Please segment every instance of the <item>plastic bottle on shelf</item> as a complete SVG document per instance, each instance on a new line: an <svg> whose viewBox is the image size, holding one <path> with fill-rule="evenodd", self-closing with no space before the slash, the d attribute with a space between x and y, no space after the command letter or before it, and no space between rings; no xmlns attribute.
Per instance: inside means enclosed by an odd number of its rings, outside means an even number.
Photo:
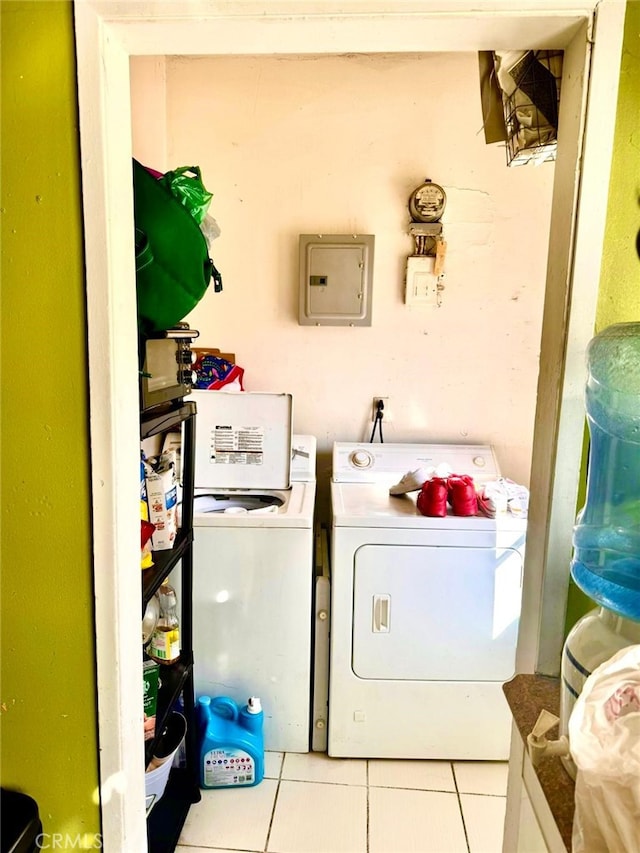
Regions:
<svg viewBox="0 0 640 853"><path fill-rule="evenodd" d="M594 337L589 344L587 351L588 374L585 401L590 440L586 503L578 515L573 537L574 553L571 565L571 575L578 586L597 603L627 619L640 621L640 322L611 325Z"/></svg>
<svg viewBox="0 0 640 853"><path fill-rule="evenodd" d="M157 593L160 606L160 614L148 648L148 655L155 660L162 664L173 664L180 656L180 637L179 622L177 614L177 598L175 590L169 583L166 578Z"/></svg>
<svg viewBox="0 0 640 853"><path fill-rule="evenodd" d="M260 783L264 774L263 713L259 697L251 697L242 709L232 698L224 696L214 697L203 696L198 699L197 708L200 738L200 786L205 789L225 787L252 786Z"/></svg>

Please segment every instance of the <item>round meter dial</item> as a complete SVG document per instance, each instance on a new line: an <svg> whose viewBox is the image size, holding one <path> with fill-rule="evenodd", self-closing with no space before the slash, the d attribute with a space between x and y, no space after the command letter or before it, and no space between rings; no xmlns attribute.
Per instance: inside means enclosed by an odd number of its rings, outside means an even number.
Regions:
<svg viewBox="0 0 640 853"><path fill-rule="evenodd" d="M446 203L446 194L442 187L426 179L424 183L415 189L411 195L409 201L409 210L413 220L419 222L429 223L438 221L443 215Z"/></svg>

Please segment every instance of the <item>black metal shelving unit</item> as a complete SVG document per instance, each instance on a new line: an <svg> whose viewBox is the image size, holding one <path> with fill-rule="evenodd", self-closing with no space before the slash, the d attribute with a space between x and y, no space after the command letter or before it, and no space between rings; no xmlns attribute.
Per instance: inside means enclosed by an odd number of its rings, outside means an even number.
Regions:
<svg viewBox="0 0 640 853"><path fill-rule="evenodd" d="M192 629L192 594L193 564L192 559L196 405L192 402L179 401L173 407L141 414L141 439L180 428L183 436L181 459L182 473L182 504L181 527L172 550L153 552L154 565L144 571L142 583L142 612L165 578L179 567L181 574L181 656L175 664L160 667L161 685L158 696L155 737L145 743L145 767L151 759L156 743L177 700L182 696L187 727L185 742L186 764L185 768L172 768L164 794L153 807L147 819L148 853L173 853L191 805L200 800L193 672Z"/></svg>

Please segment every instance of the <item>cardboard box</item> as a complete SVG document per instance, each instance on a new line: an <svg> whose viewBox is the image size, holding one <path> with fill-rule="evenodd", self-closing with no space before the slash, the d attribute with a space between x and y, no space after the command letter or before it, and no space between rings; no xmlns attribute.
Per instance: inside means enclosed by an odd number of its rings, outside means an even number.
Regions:
<svg viewBox="0 0 640 853"><path fill-rule="evenodd" d="M177 495L176 456L175 451L171 450L145 461L145 474L149 520L156 528L152 536L152 547L154 551L165 550L173 548L178 529L177 524Z"/></svg>
<svg viewBox="0 0 640 853"><path fill-rule="evenodd" d="M155 730L160 666L156 661L146 659L143 664L144 712L144 739L149 740L153 738L155 734Z"/></svg>

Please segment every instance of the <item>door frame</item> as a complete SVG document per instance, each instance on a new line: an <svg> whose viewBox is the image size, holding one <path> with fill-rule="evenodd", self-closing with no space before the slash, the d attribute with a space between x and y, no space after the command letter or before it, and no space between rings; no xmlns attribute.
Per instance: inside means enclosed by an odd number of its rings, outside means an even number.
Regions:
<svg viewBox="0 0 640 853"><path fill-rule="evenodd" d="M611 164L625 8L625 0L489 0L481 5L465 0L281 0L168 0L162 3L137 0L75 0L75 12L85 244L90 396L93 531L102 832L105 850L146 850L142 733L142 671L140 654L141 583L137 567L139 482L137 346L131 144L130 56L257 54L447 52L510 49L564 49L565 56L558 150L555 172L533 448L529 525L517 671L558 674L563 635L573 526L581 464L585 348L594 331Z"/></svg>

